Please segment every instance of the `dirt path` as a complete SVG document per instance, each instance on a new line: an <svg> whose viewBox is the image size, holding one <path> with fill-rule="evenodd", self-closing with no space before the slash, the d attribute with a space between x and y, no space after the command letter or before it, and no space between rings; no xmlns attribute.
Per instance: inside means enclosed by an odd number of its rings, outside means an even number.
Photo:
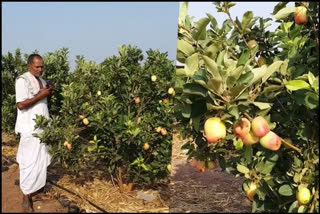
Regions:
<svg viewBox="0 0 320 214"><path fill-rule="evenodd" d="M172 181L170 185L170 212L182 212L186 213L193 212L197 213L202 212L251 212L251 203L244 194L241 189L242 182L242 178L234 178L234 176L222 171L218 168L211 170L207 170L203 173L198 172L187 163L186 151L181 150L183 142L175 132L173 136L172 159L171 163L172 167L171 177L172 175Z"/></svg>
<svg viewBox="0 0 320 214"><path fill-rule="evenodd" d="M2 207L1 209L2 213L14 212L17 213L22 213L23 209L21 205L22 199L22 193L20 189L19 185L17 181L19 178L19 170L18 165L12 162L11 160L15 160L17 150L17 146L13 139L6 135L2 134L2 154L7 155L5 156L10 158L8 159L2 156ZM69 211L67 207L62 206L62 204L56 199L53 197L49 199L44 201L37 201L33 203L35 213L66 213Z"/></svg>

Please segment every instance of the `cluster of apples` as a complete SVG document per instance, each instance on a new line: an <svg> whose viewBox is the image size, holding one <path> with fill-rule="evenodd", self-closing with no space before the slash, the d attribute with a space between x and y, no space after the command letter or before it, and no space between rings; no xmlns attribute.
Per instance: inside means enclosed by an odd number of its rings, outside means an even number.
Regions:
<svg viewBox="0 0 320 214"><path fill-rule="evenodd" d="M64 147L65 145L68 149L69 150L73 149L72 148L72 144L67 141L65 141L64 143Z"/></svg>
<svg viewBox="0 0 320 214"><path fill-rule="evenodd" d="M211 161L207 161L207 165L205 161L201 161L194 158L192 158L190 162L189 161L190 166L194 168L199 172L205 172L206 166L206 164L208 169L212 169L216 168L216 164L215 162L210 160Z"/></svg>
<svg viewBox="0 0 320 214"><path fill-rule="evenodd" d="M251 145L260 142L261 145L265 148L275 151L279 149L281 145L281 138L276 134L272 131L271 132L267 121L261 116L258 116L253 119L251 123L250 122L247 118L241 118L241 120L237 123L235 125L233 129L234 133L241 139L244 145Z"/></svg>
<svg viewBox="0 0 320 214"><path fill-rule="evenodd" d="M275 151L279 149L281 145L281 138L276 134L270 130L268 123L262 116L257 116L252 120L252 124L247 118L241 118L239 122L234 125L233 130L236 135L241 139L244 145L251 145L259 142L265 148ZM207 119L204 125L204 134L209 144L216 143L221 139L224 139L226 136L226 128L224 124L219 117L212 117Z"/></svg>
<svg viewBox="0 0 320 214"><path fill-rule="evenodd" d="M159 127L156 128L156 132L161 133L161 135L166 136L167 134L167 130L166 129L159 126Z"/></svg>
<svg viewBox="0 0 320 214"><path fill-rule="evenodd" d="M89 120L84 116L82 115L78 115L78 118L81 119L84 124L87 125L89 124Z"/></svg>

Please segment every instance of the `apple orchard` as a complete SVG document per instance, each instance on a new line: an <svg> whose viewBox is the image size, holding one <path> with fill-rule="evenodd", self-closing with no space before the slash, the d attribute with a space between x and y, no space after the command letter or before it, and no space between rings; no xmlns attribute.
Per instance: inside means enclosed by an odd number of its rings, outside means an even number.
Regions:
<svg viewBox="0 0 320 214"><path fill-rule="evenodd" d="M108 57L100 65L92 61L86 61L82 56L77 56L75 72L69 72L68 56L68 49L64 48L52 53L48 53L43 56L45 66L44 79L55 79L55 93L49 102L50 120L37 115L36 126L44 130L38 136L42 142L48 145L54 160L72 172L77 176L86 177L90 175L94 176L98 170L104 172L105 176L110 177L117 183L122 191L126 183L131 187L136 183L148 184L162 180L167 181L170 170L172 139L174 81L175 69L172 61L167 59L167 53L161 53L157 50L148 50L146 59L142 62L144 57L141 50L135 47L122 45L119 49L119 56ZM2 57L2 89L2 123L3 131L13 132L16 112L15 101L14 76L26 72L26 54L23 60L19 48L14 55L10 53Z"/></svg>
<svg viewBox="0 0 320 214"><path fill-rule="evenodd" d="M236 3L228 2L214 2L213 5L219 13L225 13L227 17L220 29L215 18L209 14L195 22L188 15L188 3L183 2L180 9L178 29L177 58L179 62L184 63L184 68L176 68L175 101L175 110L180 132L185 137L189 139L181 148L188 150L188 158L192 167L201 172L214 168L219 164L220 168L237 177L244 176L242 188L245 194L252 202L252 212L319 212L319 125L318 120L319 64L319 4L315 2L295 2L295 6L288 7L286 2L279 2L270 12L274 17L264 18L254 16L254 10L244 13L242 19L234 18L229 10ZM271 19L279 23L279 27L273 32L266 30Z"/></svg>

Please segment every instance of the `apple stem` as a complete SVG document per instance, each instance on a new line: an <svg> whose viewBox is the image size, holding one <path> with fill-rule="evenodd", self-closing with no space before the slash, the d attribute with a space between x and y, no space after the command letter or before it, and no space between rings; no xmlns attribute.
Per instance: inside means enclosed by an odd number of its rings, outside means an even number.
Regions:
<svg viewBox="0 0 320 214"><path fill-rule="evenodd" d="M243 115L248 119L249 119L250 122L253 120L251 116L249 115L247 114L249 113L244 112Z"/></svg>
<svg viewBox="0 0 320 214"><path fill-rule="evenodd" d="M301 154L301 149L300 149L296 147L290 143L281 138L281 141L289 147L295 150Z"/></svg>

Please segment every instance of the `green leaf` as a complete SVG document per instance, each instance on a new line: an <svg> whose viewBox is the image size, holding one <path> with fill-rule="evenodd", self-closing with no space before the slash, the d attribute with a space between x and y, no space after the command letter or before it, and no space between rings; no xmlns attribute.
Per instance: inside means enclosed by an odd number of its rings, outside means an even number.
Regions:
<svg viewBox="0 0 320 214"><path fill-rule="evenodd" d="M215 78L211 78L211 80L210 78L207 84L207 88L212 90L216 93L220 95L223 93L222 85L222 81Z"/></svg>
<svg viewBox="0 0 320 214"><path fill-rule="evenodd" d="M243 143L240 139L236 140L234 138L233 145L234 145L236 150L241 150L243 147Z"/></svg>
<svg viewBox="0 0 320 214"><path fill-rule="evenodd" d="M196 117L192 118L192 124L195 130L195 131L199 132L200 130L200 124L201 116Z"/></svg>
<svg viewBox="0 0 320 214"><path fill-rule="evenodd" d="M279 69L283 62L284 61L277 61L273 63L272 63L267 69L265 73L262 78L262 83L263 83L275 72Z"/></svg>
<svg viewBox="0 0 320 214"><path fill-rule="evenodd" d="M227 78L227 82L226 80L227 85L229 88L233 87L233 86L241 75L243 71L244 66L240 66L231 71L228 77Z"/></svg>
<svg viewBox="0 0 320 214"><path fill-rule="evenodd" d="M252 104L253 104L259 108L260 110L267 109L271 108L272 107L272 103L257 102L252 102Z"/></svg>
<svg viewBox="0 0 320 214"><path fill-rule="evenodd" d="M288 3L289 2L281 2L279 3L275 6L273 11L272 14L274 15L280 10L285 7Z"/></svg>
<svg viewBox="0 0 320 214"><path fill-rule="evenodd" d="M318 107L319 101L318 103L319 99L318 100L319 96L316 94L312 92L306 92L305 95L306 95L304 101L305 106L309 108L310 109L314 109Z"/></svg>
<svg viewBox="0 0 320 214"><path fill-rule="evenodd" d="M289 76L289 74L287 72L287 70L289 59L286 59L281 66L280 71L280 72L283 76L288 75Z"/></svg>
<svg viewBox="0 0 320 214"><path fill-rule="evenodd" d="M244 157L247 164L251 163L252 158L253 154L253 150L251 145L247 146L245 146L244 153Z"/></svg>
<svg viewBox="0 0 320 214"><path fill-rule="evenodd" d="M253 17L253 15L252 11L248 11L243 15L241 25L242 25L242 29L243 29L247 28Z"/></svg>
<svg viewBox="0 0 320 214"><path fill-rule="evenodd" d="M204 40L206 37L206 27L210 21L210 19L208 18L201 18L199 21L194 24L195 29L194 30L192 33L193 38L197 41L200 40Z"/></svg>
<svg viewBox="0 0 320 214"><path fill-rule="evenodd" d="M190 118L191 114L191 105L187 104L185 104L182 108L182 116L186 118Z"/></svg>
<svg viewBox="0 0 320 214"><path fill-rule="evenodd" d="M187 94L198 95L204 97L206 97L207 93L207 90L205 88L198 84L192 83L188 83L184 85L183 93Z"/></svg>
<svg viewBox="0 0 320 214"><path fill-rule="evenodd" d="M302 80L290 80L292 81L288 81L285 85L288 90L293 91L294 91L302 89L306 89L310 88L310 85L306 82Z"/></svg>
<svg viewBox="0 0 320 214"><path fill-rule="evenodd" d="M315 76L310 72L308 72L308 80L310 85L312 86L315 80Z"/></svg>
<svg viewBox="0 0 320 214"><path fill-rule="evenodd" d="M186 74L188 77L192 77L194 74L199 68L199 56L198 58L199 54L198 53L194 53L194 54L188 57L185 62L185 68Z"/></svg>
<svg viewBox="0 0 320 214"><path fill-rule="evenodd" d="M182 2L179 10L179 24L185 25L185 19L187 15L188 11L188 2Z"/></svg>
<svg viewBox="0 0 320 214"><path fill-rule="evenodd" d="M224 56L226 53L226 51L224 50L220 52L217 58L216 64L218 65L216 66L220 66L222 64L224 57Z"/></svg>
<svg viewBox="0 0 320 214"><path fill-rule="evenodd" d="M297 200L295 201L291 204L289 208L288 213L297 213L299 205L298 206L298 201Z"/></svg>
<svg viewBox="0 0 320 214"><path fill-rule="evenodd" d="M242 173L244 174L249 173L250 170L245 166L241 165L242 164L237 164L237 170Z"/></svg>
<svg viewBox="0 0 320 214"><path fill-rule="evenodd" d="M206 84L207 80L205 76L196 75L195 74L193 78L195 82L203 86L203 87L207 87L207 82Z"/></svg>
<svg viewBox="0 0 320 214"><path fill-rule="evenodd" d="M294 192L290 185L286 184L285 184L281 186L278 191L280 195L286 196L290 196L294 194Z"/></svg>
<svg viewBox="0 0 320 214"><path fill-rule="evenodd" d="M291 6L289 7L287 7L283 8L277 12L274 16L275 19L283 19L289 16L290 14L295 12L296 8L297 7Z"/></svg>
<svg viewBox="0 0 320 214"><path fill-rule="evenodd" d="M215 62L215 61L208 57L204 55L202 56L204 61L206 65L207 70L218 80L221 80L221 77L216 63Z"/></svg>
<svg viewBox="0 0 320 214"><path fill-rule="evenodd" d="M195 51L192 45L187 42L183 40L178 40L177 43L177 50L182 52L187 57L191 56L194 52Z"/></svg>
<svg viewBox="0 0 320 214"><path fill-rule="evenodd" d="M247 51L243 52L240 57L238 61L238 62L237 66L244 65L246 64L249 59L249 54L250 56L249 51L248 49Z"/></svg>
<svg viewBox="0 0 320 214"><path fill-rule="evenodd" d="M236 118L234 119L238 119L239 117L239 115L238 106L235 105L230 107L229 106L228 113Z"/></svg>
<svg viewBox="0 0 320 214"><path fill-rule="evenodd" d="M251 85L259 82L265 74L267 71L267 65L265 65L261 66L262 67L252 69L252 73L254 74L254 77L251 82Z"/></svg>
<svg viewBox="0 0 320 214"><path fill-rule="evenodd" d="M212 44L209 46L205 48L205 51L206 55L212 59L215 59L217 55L218 49L216 45L217 44L212 43L214 44Z"/></svg>
<svg viewBox="0 0 320 214"><path fill-rule="evenodd" d="M213 30L217 32L218 30L218 26L216 25L218 25L216 20L211 14L207 13L205 14L209 17Z"/></svg>
<svg viewBox="0 0 320 214"><path fill-rule="evenodd" d="M187 76L186 70L183 68L177 68L176 71L176 75L180 77L184 77Z"/></svg>
<svg viewBox="0 0 320 214"><path fill-rule="evenodd" d="M249 71L246 73L241 75L237 81L237 84L246 84L250 85L250 83L254 77L254 74L250 71Z"/></svg>

